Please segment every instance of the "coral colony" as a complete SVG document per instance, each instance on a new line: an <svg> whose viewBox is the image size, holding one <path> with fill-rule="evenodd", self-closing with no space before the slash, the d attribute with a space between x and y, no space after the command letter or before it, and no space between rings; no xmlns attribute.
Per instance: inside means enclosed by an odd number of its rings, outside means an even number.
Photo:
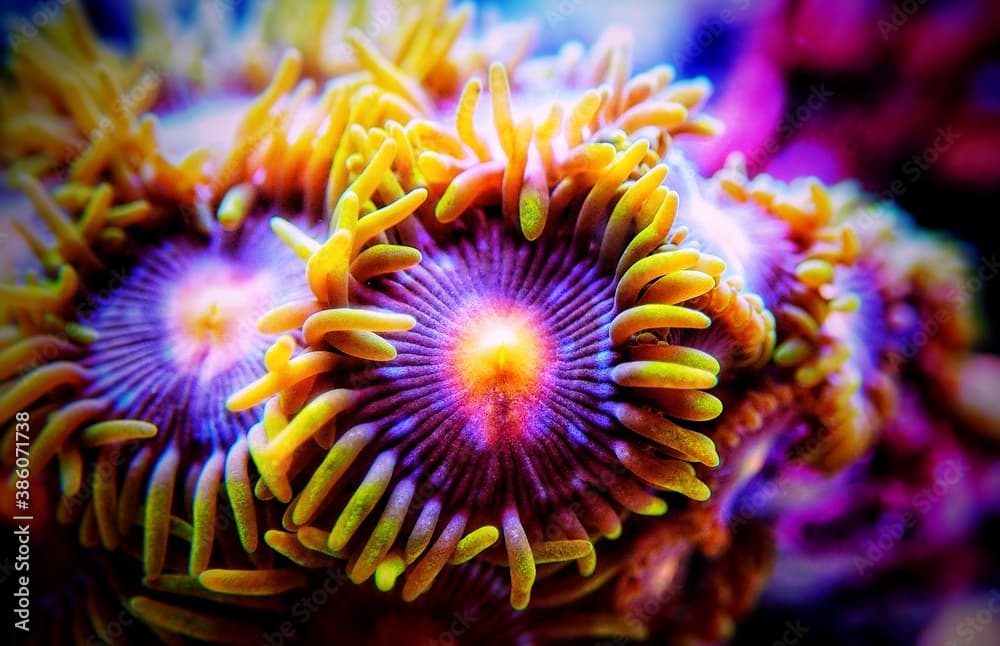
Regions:
<svg viewBox="0 0 1000 646"><path fill-rule="evenodd" d="M748 176L738 155L713 177L700 177L684 152L723 127L700 110L711 89L705 80L678 80L669 66L632 70L630 34L614 28L588 49L569 44L553 57L533 57L524 24L473 30L470 7L292 2L256 3L237 21L221 1L182 21L173 10L138 9L135 44L127 54L98 39L77 3L69 2L30 24L13 23L0 105L5 198L5 281L0 286L0 395L7 518L32 517L31 602L21 605L21 636L38 643L182 642L399 644L700 643L725 639L754 606L773 569L775 534L793 536L826 502L748 505L745 493L799 469L821 484L861 465L886 432L897 439L927 419L928 401L995 441L1000 419L991 389L964 383L995 383L996 360L973 353L977 320L965 284L973 276L959 248L913 227L905 215L847 185ZM831 509L847 508L850 484L829 493Z"/></svg>

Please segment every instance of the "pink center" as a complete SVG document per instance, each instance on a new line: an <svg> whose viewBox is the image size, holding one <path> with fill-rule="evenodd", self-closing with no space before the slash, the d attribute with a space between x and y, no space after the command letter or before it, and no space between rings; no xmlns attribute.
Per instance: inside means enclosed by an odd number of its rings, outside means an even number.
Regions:
<svg viewBox="0 0 1000 646"><path fill-rule="evenodd" d="M176 367L187 374L198 374L202 380L208 380L233 366L259 343L256 321L272 300L274 286L269 275L226 263L216 261L203 263L191 269L175 288L168 293L165 305L167 330L169 339L168 349Z"/></svg>
<svg viewBox="0 0 1000 646"><path fill-rule="evenodd" d="M449 353L449 365L452 382L463 395L462 399L482 439L490 443L501 437L519 437L534 418L535 406L546 383L552 352L535 317L516 306L486 301L475 306L464 316L458 316L461 328Z"/></svg>

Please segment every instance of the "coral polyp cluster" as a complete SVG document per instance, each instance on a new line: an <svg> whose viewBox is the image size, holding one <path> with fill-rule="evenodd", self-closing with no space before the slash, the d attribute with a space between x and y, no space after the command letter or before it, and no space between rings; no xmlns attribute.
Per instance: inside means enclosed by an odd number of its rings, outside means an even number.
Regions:
<svg viewBox="0 0 1000 646"><path fill-rule="evenodd" d="M212 561L219 493L226 490L230 532L238 529L244 550L253 553L258 543L247 466L248 454L243 436L254 417L228 412L224 400L238 385L260 372L259 358L267 347L267 338L256 332L254 320L270 304L295 295L285 284L290 276L284 264L295 257L271 237L265 227L247 226L237 233L218 230L207 236L171 225L128 231L130 238L111 251L82 238L79 253L60 251L71 232L50 248L31 237L38 259L51 264L56 283L36 285L33 272L22 286L6 286L4 296L16 323L4 353L7 387L0 398L0 416L8 421L20 410L43 422L32 437L31 464L40 471L53 461L59 465L62 495L57 512L63 522L80 521L83 541L114 550L134 531L142 533L142 557L147 575L155 576L163 570L172 534L190 543L190 562L184 568L197 577ZM72 216L40 194L40 205L54 209L50 227L74 230ZM264 250L274 263L263 267L246 252ZM58 293L57 303L46 294Z"/></svg>
<svg viewBox="0 0 1000 646"><path fill-rule="evenodd" d="M669 129L631 143L628 134L664 120L680 133L686 126L688 109L662 76L653 79L649 98L624 85L615 111L603 111L601 94L586 94L562 119L555 103L547 125L535 130L529 117L512 130L510 83L501 65L489 71L494 135L481 138L474 120L479 81L468 81L452 125L416 120L412 142L398 125L356 130L358 154L371 157L336 199L328 239L317 242L281 220L275 230L307 259L304 273L316 298L288 304L265 315L261 327L273 332L299 326L307 347L295 355L290 337L281 338L269 353L268 374L229 400L236 411L330 373L322 390L296 412L279 398L271 409L289 417L287 425L266 419L248 435L252 453L268 489L289 506L285 529L328 532L323 551L357 559L351 576L362 581L380 568L412 566L403 595L417 597L449 560L462 562L497 543L497 557L510 565L514 607L526 607L537 564L577 560L584 575L593 570L592 535L619 536L622 511L658 515L668 508L648 487L705 500L710 494L690 463L716 466L720 461L711 438L676 421L707 421L720 414L720 401L704 391L716 385L720 366L710 354L675 340L678 330L703 330L734 308L737 326L753 329L761 299L743 301L729 284L719 288L723 260L666 240L676 214L677 194L660 185L668 171L652 145L666 149ZM337 441L309 464L300 450L319 433ZM351 542L369 517L376 519L370 539ZM554 540L545 538L544 518L559 518ZM734 343L768 343L766 325L757 335ZM349 495L337 493L339 482L359 482ZM529 166L535 144L547 153ZM291 485L299 471L307 473L300 488ZM413 500L419 489L430 489L429 498Z"/></svg>
<svg viewBox="0 0 1000 646"><path fill-rule="evenodd" d="M937 366L991 372L989 360L971 358L974 318L958 310L939 339L908 352L905 326L948 303L946 291L965 276L960 254L911 229L902 217L850 186L748 177L738 156L713 178L699 177L684 150L722 127L700 111L711 89L705 80L679 81L668 65L633 73L631 36L613 28L591 49L568 47L554 57L527 59L528 41L502 25L481 36L466 27L471 10L407 5L378 31L369 29L385 6L276 2L225 28L241 58L236 66L203 41L204 61L159 60L153 42L199 38L167 13L153 24L145 10L140 48L158 64L147 83L139 62L104 49L76 6L9 59L11 98L2 101L6 178L24 192L13 226L27 244L0 292L0 419L12 444L16 411L41 423L31 442L32 466L59 499L58 519L130 579L120 587L128 615L161 637L247 644L255 631L310 643L336 633L358 643L415 643L448 635L488 643L538 644L601 637L682 641L723 639L754 604L773 562L772 523L738 515L740 496L776 463L801 461L825 477L865 455L895 412L904 377L956 389ZM991 409L955 395L948 401L991 433ZM177 153L191 129L206 138L204 148ZM266 610L252 625L239 623L249 610ZM173 105L193 92L195 107Z"/></svg>

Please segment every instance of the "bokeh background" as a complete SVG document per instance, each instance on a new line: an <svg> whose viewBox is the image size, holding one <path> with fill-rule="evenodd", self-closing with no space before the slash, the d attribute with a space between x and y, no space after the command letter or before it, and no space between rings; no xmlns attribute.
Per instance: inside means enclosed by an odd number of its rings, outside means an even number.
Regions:
<svg viewBox="0 0 1000 646"><path fill-rule="evenodd" d="M716 87L706 111L727 123L724 135L687 149L705 174L719 169L732 151L744 153L750 173L767 172L784 179L813 174L828 182L853 180L880 198L896 202L922 226L951 235L967 247L972 266L981 278L972 294L983 302L984 350L998 354L1000 236L994 233L1000 213L1000 0L544 0L478 3L477 19L484 24L501 18L534 21L540 53L555 53L569 41L593 42L612 23L632 29L638 69L669 62L684 76L706 76ZM892 428L871 457L830 483L775 487L758 508L791 513L779 526L779 555L775 576L758 610L737 630L736 644L914 644L931 645L1000 644L1000 476L996 469L998 446L964 435L961 428L930 422L923 428ZM103 36L129 47L128 1L83 1ZM40 2L0 2L6 15L30 15ZM911 404L931 408L924 417L935 420L933 392ZM216 0L240 9L244 0Z"/></svg>

